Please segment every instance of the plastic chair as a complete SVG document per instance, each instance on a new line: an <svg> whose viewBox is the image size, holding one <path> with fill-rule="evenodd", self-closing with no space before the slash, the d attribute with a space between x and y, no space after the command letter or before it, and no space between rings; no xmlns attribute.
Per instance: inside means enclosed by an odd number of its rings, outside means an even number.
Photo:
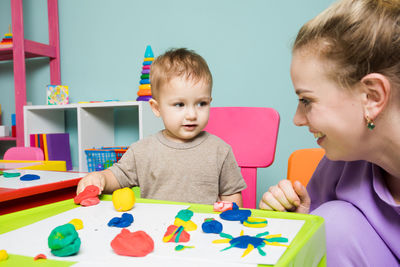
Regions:
<svg viewBox="0 0 400 267"><path fill-rule="evenodd" d="M37 147L10 147L5 153L3 159L6 160L28 160L43 161L44 159L44 155L43 150Z"/></svg>
<svg viewBox="0 0 400 267"><path fill-rule="evenodd" d="M309 148L307 149L300 149L293 152L290 156L288 162L287 179L293 182L297 180L301 182L305 186L307 186L308 182L312 176L315 170L325 153L324 149L320 148Z"/></svg>
<svg viewBox="0 0 400 267"><path fill-rule="evenodd" d="M280 118L278 112L272 108L258 107L211 107L209 120L207 125L204 130L221 138L232 147L235 157L240 168L247 187L242 193L243 199L243 206L246 208L256 208L257 176L257 168L264 168L269 166L273 163L274 159Z"/></svg>

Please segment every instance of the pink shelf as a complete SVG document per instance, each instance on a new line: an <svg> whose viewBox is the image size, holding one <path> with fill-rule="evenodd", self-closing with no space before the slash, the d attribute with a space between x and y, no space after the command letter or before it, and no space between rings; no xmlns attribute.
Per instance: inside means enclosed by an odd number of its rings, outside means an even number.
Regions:
<svg viewBox="0 0 400 267"><path fill-rule="evenodd" d="M46 57L52 58L56 58L56 47L52 47L52 46L25 39L24 41L25 53L25 58ZM13 58L13 48L12 46L7 48L1 48L0 46L0 61L7 60L12 60Z"/></svg>
<svg viewBox="0 0 400 267"><path fill-rule="evenodd" d="M0 141L14 141L18 138L15 137L0 137Z"/></svg>
<svg viewBox="0 0 400 267"><path fill-rule="evenodd" d="M26 104L26 75L25 62L26 58L47 57L50 59L50 84L61 84L60 65L59 36L58 7L58 0L47 0L48 18L49 44L45 44L25 39L24 36L23 9L23 0L11 0L11 14L12 22L13 46L6 48L0 48L0 60L13 60L14 80L15 109L16 119L16 138L10 139L6 139L0 138L0 141L5 140L16 140L16 146L24 146L24 131L23 108Z"/></svg>

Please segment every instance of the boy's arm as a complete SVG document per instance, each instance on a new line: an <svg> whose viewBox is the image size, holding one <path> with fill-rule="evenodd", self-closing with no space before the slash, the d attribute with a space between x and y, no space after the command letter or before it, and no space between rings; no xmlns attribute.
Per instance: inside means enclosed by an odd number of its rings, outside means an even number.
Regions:
<svg viewBox="0 0 400 267"><path fill-rule="evenodd" d="M243 205L242 201L242 197L241 192L230 195L228 195L222 196L224 195L219 196L221 201L229 201L234 202L239 206L237 207L242 207Z"/></svg>
<svg viewBox="0 0 400 267"><path fill-rule="evenodd" d="M79 182L77 188L77 194L78 194L83 191L85 187L89 185L93 185L98 186L100 190L99 194L101 194L104 190L104 193L111 193L117 189L121 188L121 187L118 181L115 176L111 171L107 169L102 171L89 173L89 174L82 178Z"/></svg>

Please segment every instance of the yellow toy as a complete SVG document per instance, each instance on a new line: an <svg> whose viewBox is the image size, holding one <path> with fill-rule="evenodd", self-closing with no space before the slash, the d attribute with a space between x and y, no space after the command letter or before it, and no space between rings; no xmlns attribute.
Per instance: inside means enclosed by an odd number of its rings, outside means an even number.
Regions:
<svg viewBox="0 0 400 267"><path fill-rule="evenodd" d="M130 188L126 187L124 188L115 190L112 195L112 200L114 207L117 211L126 211L130 210L134 206L136 201L134 193Z"/></svg>
<svg viewBox="0 0 400 267"><path fill-rule="evenodd" d="M0 250L0 261L3 261L8 259L8 255L6 250Z"/></svg>

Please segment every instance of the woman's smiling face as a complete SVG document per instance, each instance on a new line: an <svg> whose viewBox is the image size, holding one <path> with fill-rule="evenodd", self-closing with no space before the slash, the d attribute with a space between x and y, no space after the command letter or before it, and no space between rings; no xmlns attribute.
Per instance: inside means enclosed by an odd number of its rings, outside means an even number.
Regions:
<svg viewBox="0 0 400 267"><path fill-rule="evenodd" d="M325 60L321 59L310 51L300 49L293 53L291 68L291 76L295 91L299 98L298 106L293 120L295 125L300 126L307 126L309 130L317 139L318 145L325 149L327 157L332 160L353 160L359 158L360 152L360 148L363 144L363 140L362 136L365 131L365 123L360 91L356 89L350 89L342 88L331 79L329 79L327 74L328 66L333 67Z"/></svg>

